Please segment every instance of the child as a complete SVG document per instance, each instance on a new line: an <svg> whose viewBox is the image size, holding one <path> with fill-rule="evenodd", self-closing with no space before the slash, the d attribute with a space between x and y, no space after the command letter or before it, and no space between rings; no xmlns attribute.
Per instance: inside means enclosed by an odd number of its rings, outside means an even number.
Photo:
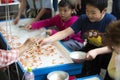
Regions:
<svg viewBox="0 0 120 80"><path fill-rule="evenodd" d="M51 26L57 26L57 27L59 30L60 31L65 29L72 25L78 18L77 16L72 16L72 15L74 12L75 5L72 3L72 0L71 1L67 0L61 0L58 5L59 7L59 14L55 16L54 17L49 19L43 20L36 22L35 22L30 25L26 26L26 29L38 29L42 27ZM83 46L83 39L80 38L81 34L80 36L80 32L76 34L72 34L63 40L63 44L67 47L69 47L67 48L74 51L76 50L80 50ZM51 29L47 30L47 33L50 35L52 35L56 33L58 31L56 30L49 30Z"/></svg>
<svg viewBox="0 0 120 80"><path fill-rule="evenodd" d="M89 51L87 55L87 59L89 60L91 56L92 59L94 59L97 55L107 53L114 51L113 52L110 62L108 66L108 72L111 78L115 79L116 80L120 80L120 72L119 74L120 68L120 33L119 35L120 31L120 21L118 21L111 23L106 29L106 35L104 39L105 44L104 42L104 44L108 46L100 48L99 48Z"/></svg>
<svg viewBox="0 0 120 80"><path fill-rule="evenodd" d="M57 33L54 35L44 39L41 39L38 41L40 44L41 45L53 42L59 40L63 39L71 34L75 33L79 33L77 32L81 31L83 37L87 39L88 42L87 45L81 50L87 52L92 49L104 46L102 44L102 37L105 33L105 29L107 25L113 21L117 20L116 19L113 15L106 13L107 9L107 5L108 1L106 0L86 0L86 14L81 15L77 21L70 27L69 27L66 29ZM83 66L83 70L81 70L86 72L81 72L86 74L84 76L88 75L99 74L101 66L101 65L104 65L105 69L106 67L111 55L107 55L106 54L105 59L102 58L105 58L102 55L97 57L93 60L91 61L86 61ZM105 62L105 65L103 63L104 62ZM103 61L101 60L105 60Z"/></svg>

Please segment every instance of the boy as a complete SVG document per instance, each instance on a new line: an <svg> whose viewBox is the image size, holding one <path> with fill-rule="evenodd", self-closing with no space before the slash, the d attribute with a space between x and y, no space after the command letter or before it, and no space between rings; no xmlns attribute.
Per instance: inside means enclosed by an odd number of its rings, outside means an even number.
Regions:
<svg viewBox="0 0 120 80"><path fill-rule="evenodd" d="M87 52L92 49L104 46L102 44L102 37L105 33L105 29L107 25L113 21L117 20L116 19L113 15L106 13L107 10L108 0L87 0L86 3L86 14L81 15L77 21L70 27L64 30L59 32L52 36L42 40L41 39L38 41L41 45L63 39L73 33L77 33L77 32L81 31L83 38L87 39L88 43L87 44L81 51L83 51ZM103 55L97 56L94 60L90 61L86 61L84 64L83 69L84 72L81 73L85 73L84 76L88 75L99 74L100 70L101 67L102 67L106 68L108 63L111 56L110 53L108 56L108 54L105 56L101 56ZM100 66L102 65L100 64L104 65L104 66ZM103 62L105 62L105 65L104 64ZM103 60L105 61L102 61Z"/></svg>

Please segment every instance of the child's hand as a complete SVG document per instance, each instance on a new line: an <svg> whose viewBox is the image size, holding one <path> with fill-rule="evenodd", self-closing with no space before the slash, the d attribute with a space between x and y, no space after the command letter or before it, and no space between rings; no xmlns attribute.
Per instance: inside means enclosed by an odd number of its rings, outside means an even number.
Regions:
<svg viewBox="0 0 120 80"><path fill-rule="evenodd" d="M53 30L49 29L47 30L46 31L47 36L48 35L52 35L52 31Z"/></svg>
<svg viewBox="0 0 120 80"><path fill-rule="evenodd" d="M97 54L96 50L91 50L87 53L86 60L91 60L96 58Z"/></svg>
<svg viewBox="0 0 120 80"><path fill-rule="evenodd" d="M43 38L45 39L39 39L37 42L37 44L41 46L46 44L51 43L49 39L47 38Z"/></svg>
<svg viewBox="0 0 120 80"><path fill-rule="evenodd" d="M26 30L30 30L32 27L32 25L30 24L26 26L25 27Z"/></svg>

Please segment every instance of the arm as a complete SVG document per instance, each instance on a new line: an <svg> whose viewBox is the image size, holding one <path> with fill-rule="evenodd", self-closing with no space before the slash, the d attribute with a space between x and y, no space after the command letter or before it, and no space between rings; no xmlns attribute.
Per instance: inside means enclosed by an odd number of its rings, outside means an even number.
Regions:
<svg viewBox="0 0 120 80"><path fill-rule="evenodd" d="M32 46L34 42L34 39L30 38L32 39L27 39L22 46L21 46L16 49L8 50L4 50L0 49L0 68L1 68L5 67L11 64L16 61L17 61L17 59L18 57L23 55L23 51L24 53L26 49L27 50L30 46Z"/></svg>
<svg viewBox="0 0 120 80"><path fill-rule="evenodd" d="M43 13L44 15L47 10L46 8L41 8L40 12L38 14L34 20L32 21L34 22L39 20L43 15Z"/></svg>
<svg viewBox="0 0 120 80"><path fill-rule="evenodd" d="M111 48L110 50L107 46L99 48L98 48L91 50L87 53L87 57L86 55L87 60L95 59L97 55L104 54L106 54L112 52Z"/></svg>
<svg viewBox="0 0 120 80"><path fill-rule="evenodd" d="M60 16L57 15L53 17L48 19L37 21L30 24L25 27L26 30L33 29L33 30L42 28L43 27L48 27L56 25L56 21L58 21L58 17Z"/></svg>
<svg viewBox="0 0 120 80"><path fill-rule="evenodd" d="M17 24L20 18L22 13L25 8L26 4L26 0L22 0L21 2L19 11L17 16L14 21L14 24Z"/></svg>
<svg viewBox="0 0 120 80"><path fill-rule="evenodd" d="M42 39L38 40L38 44L39 43L42 45L49 43L55 42L56 41L61 40L74 33L73 29L70 27L62 31L60 31L57 33L49 37L42 40L40 40Z"/></svg>
<svg viewBox="0 0 120 80"><path fill-rule="evenodd" d="M0 48L0 68L5 67L11 64L17 60L18 54L19 53L18 50L1 50Z"/></svg>
<svg viewBox="0 0 120 80"><path fill-rule="evenodd" d="M52 9L53 2L52 4L53 0L43 0L41 1L40 1L42 5L40 9L40 11L34 20L34 21L38 21L43 15L43 13L44 15L48 8Z"/></svg>

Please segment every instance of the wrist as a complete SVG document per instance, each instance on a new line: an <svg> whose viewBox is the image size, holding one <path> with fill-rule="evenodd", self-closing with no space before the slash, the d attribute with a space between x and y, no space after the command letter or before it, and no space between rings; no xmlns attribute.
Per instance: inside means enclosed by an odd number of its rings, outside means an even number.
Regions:
<svg viewBox="0 0 120 80"><path fill-rule="evenodd" d="M49 38L45 38L45 42L48 43L52 43L53 41L54 40L50 38L52 37L47 37Z"/></svg>

